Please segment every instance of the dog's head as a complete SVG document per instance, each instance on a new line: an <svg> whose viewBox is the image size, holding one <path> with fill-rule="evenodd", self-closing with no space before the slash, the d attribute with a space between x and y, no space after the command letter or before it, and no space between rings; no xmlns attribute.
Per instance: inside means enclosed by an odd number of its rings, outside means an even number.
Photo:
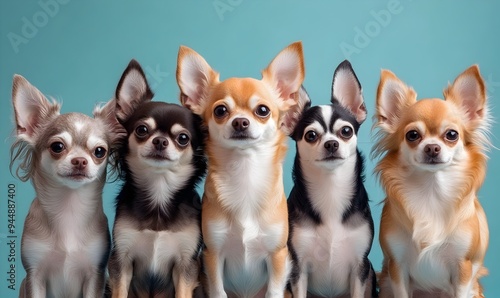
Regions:
<svg viewBox="0 0 500 298"><path fill-rule="evenodd" d="M289 46L279 53L262 73L263 78L259 80L251 78L230 78L221 82L219 80L219 74L212 69L202 56L187 47L182 46L179 50L177 72L177 81L181 91L181 103L203 118L204 124L208 129L209 135L209 142L213 142L225 148L247 148L271 141L275 139L278 131L286 120L291 108L297 104L299 88L304 78L304 63L301 43L297 42Z"/></svg>
<svg viewBox="0 0 500 298"><path fill-rule="evenodd" d="M334 169L351 157L356 154L357 138L358 129L366 117L366 110L363 99L361 86L350 63L346 60L340 64L334 72L332 85L331 104L316 106L309 108L310 100L304 89L300 91L299 106L305 107L302 116L289 123L292 138L297 142L297 149L302 162L307 162L319 167Z"/></svg>
<svg viewBox="0 0 500 298"><path fill-rule="evenodd" d="M391 72L387 70L382 71L377 93L376 112L377 125L380 129L380 138L374 152L380 154L386 152L398 152L401 161L405 164L424 171L434 172L445 168L452 164L459 164L468 159L468 150L482 151L487 140L485 136L489 122L486 101L486 93L485 84L478 68L475 64L459 75L452 84L444 90L444 100L438 99L428 99L416 100L416 92L401 81Z"/></svg>
<svg viewBox="0 0 500 298"><path fill-rule="evenodd" d="M120 152L121 167L131 168L136 173L147 171L153 172L179 168L179 165L191 165L194 159L203 159L203 135L201 129L201 119L186 108L178 105L151 101L153 94L147 82L144 72L137 61L132 60L124 72L117 87L115 97L117 106L116 111L118 119L127 131L127 137Z"/></svg>
<svg viewBox="0 0 500 298"><path fill-rule="evenodd" d="M11 150L12 155L11 167L16 159L20 159L20 164L16 174L24 181L36 177L47 183L66 186L73 189L98 180L104 184L108 156L116 144L123 130L116 119L114 110L115 104L112 100L103 107L95 107L94 112L94 119L79 113L60 114L60 105L55 102L51 102L37 89L21 76L15 74L13 84L13 93L12 97L17 128L17 139Z"/></svg>

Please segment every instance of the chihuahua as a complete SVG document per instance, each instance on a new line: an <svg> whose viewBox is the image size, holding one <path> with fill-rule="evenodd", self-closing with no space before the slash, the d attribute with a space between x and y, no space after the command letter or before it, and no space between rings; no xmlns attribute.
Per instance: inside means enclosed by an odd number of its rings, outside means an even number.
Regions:
<svg viewBox="0 0 500 298"><path fill-rule="evenodd" d="M115 93L117 119L127 130L127 136L119 146L117 160L118 171L124 179L124 184L116 200L116 214L113 231L113 247L109 263L110 285L112 297L191 297L198 283L201 247L201 202L195 187L206 172L206 161L203 150L203 133L201 129L201 119L186 108L178 105L151 101L153 95L142 69L137 61L132 60L122 75Z"/></svg>
<svg viewBox="0 0 500 298"><path fill-rule="evenodd" d="M309 108L310 101L305 90L301 90L299 104L305 108L297 124L293 123L291 136L296 142L296 153L293 171L294 186L288 200L290 228L289 246L293 252L295 267L291 282L293 297L356 297L369 297L376 296L375 275L368 257L372 244L374 233L374 225L369 205L367 193L363 184L363 158L357 147L357 133L367 114L362 94L361 86L350 63L346 60L340 64L334 72L330 105L322 105Z"/></svg>
<svg viewBox="0 0 500 298"><path fill-rule="evenodd" d="M401 81L391 71L383 70L377 92L376 109L376 125L379 129L379 138L372 153L383 156L375 169L386 193L380 227L380 241L384 256L383 267L380 279L381 297L455 297L459 298L474 297L484 297L478 279L487 272L483 265L489 235L486 217L477 197L477 193L485 178L487 158L485 154L489 144L487 136L490 122L486 102L486 88L478 67L474 65L463 72L444 91L444 99L428 99L416 100L416 92Z"/></svg>
<svg viewBox="0 0 500 298"><path fill-rule="evenodd" d="M304 77L304 67L302 45L299 41L281 51L262 73L262 80L250 78L230 78L220 82L219 76L198 53L184 46L179 49L177 72L177 81L181 91L181 103L202 117L204 125L208 131L206 150L208 157L208 170L202 203L202 230L204 245L204 264L208 285L208 297L264 297L283 297L291 264L287 245L288 231L288 213L282 178L282 164L287 150L287 137L282 128L297 104L299 90Z"/></svg>
<svg viewBox="0 0 500 298"><path fill-rule="evenodd" d="M13 82L13 103L17 128L17 139L11 149L11 169L16 159L21 162L15 174L23 181L31 180L36 193L25 221L21 246L22 262L27 274L20 288L20 297L102 297L105 283L105 270L110 250L110 238L107 219L103 211L102 193L106 178L107 160L117 141L124 132L115 117L115 104L112 100L104 106L95 108L94 119L79 113L60 114L60 104L46 100L44 95L21 76L15 74Z"/></svg>

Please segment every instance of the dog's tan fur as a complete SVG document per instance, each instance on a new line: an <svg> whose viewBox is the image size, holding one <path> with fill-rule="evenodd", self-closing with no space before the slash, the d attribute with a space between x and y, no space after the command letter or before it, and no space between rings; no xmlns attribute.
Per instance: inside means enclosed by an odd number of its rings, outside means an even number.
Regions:
<svg viewBox="0 0 500 298"><path fill-rule="evenodd" d="M203 118L205 124L209 131L206 148L209 164L202 204L202 232L205 245L204 256L205 268L208 280L209 294L223 295L223 287L221 262L224 252L220 249L226 241L240 241L242 235L220 236L213 223L224 223L224 227L239 226L245 234L248 229L241 221L243 217L248 216L259 230L257 237L266 237L267 232L274 233L272 248L268 252L268 270L267 293L273 297L279 290L282 297L284 289L276 290L283 284L289 271L287 242L288 234L288 220L287 207L282 178L282 165L287 149L287 136L280 128L290 107L297 103L297 93L304 76L304 70L301 43L294 43L280 53L263 72L263 80L248 78L230 78L220 83L218 73L211 69L202 57L187 47L180 47L178 59L177 78L181 91L181 102ZM265 175L269 178L264 183L256 184L252 181L248 181L259 193L250 204L252 210L243 210L235 205L227 190L230 185L239 181L238 173L247 177L250 173L240 170L236 164L241 160L249 161L250 166L253 159L244 153L246 149L228 148L222 145L210 134L216 125L222 126L233 118L233 115L243 115L258 124L274 127L274 135L265 141L266 145L256 145L256 151L263 150L272 154L268 164L261 165L265 170L257 170L253 175ZM275 70L280 67L278 59L287 59L286 55L290 55L297 61L295 77L282 77L281 70ZM252 103L254 99L270 108L270 115L265 118L257 117L254 113ZM213 113L215 106L232 102L228 117L220 118L214 117ZM196 86L191 85L188 73L195 71L190 63L195 60L201 73L190 76L201 78ZM261 289L254 291L252 295L262 295L266 290L266 285ZM279 226L279 232L270 230L274 226ZM240 293L235 288L235 295L248 295Z"/></svg>
<svg viewBox="0 0 500 298"><path fill-rule="evenodd" d="M412 297L444 297L483 297L478 279L487 272L482 265L488 244L488 229L485 214L476 195L485 178L487 158L485 154L488 141L485 136L488 126L485 86L477 66L472 66L461 74L444 92L445 101L438 99L425 99L417 101L415 91L405 85L390 71L382 71L377 97L377 125L380 129L380 137L374 152L383 156L376 169L386 193L380 228L380 241L384 256L383 269L380 277L381 297ZM407 156L413 156L411 152L418 152L419 143L433 137L436 143L441 145L442 150L456 150L453 163L443 167L442 171L453 168L453 177L438 176L440 171L419 173ZM438 269L444 272L439 278L450 283L437 283L444 288L431 288L418 282L419 278L412 275L415 269L414 262L421 262L425 258L435 258L436 262L446 262ZM446 210L440 217L429 214L435 210L420 213L415 201L426 199L417 197L410 191L419 187L422 191L436 188L437 192L431 192ZM414 250L413 257L401 258L401 252L396 248L403 239L412 243L407 250ZM405 143L405 134L412 129L417 129L422 136L420 141ZM459 141L450 141L443 134L443 127L451 127L458 132ZM437 190L452 188L443 194ZM428 178L428 184L418 184ZM466 157L457 158L460 154ZM448 253L443 255L445 248Z"/></svg>

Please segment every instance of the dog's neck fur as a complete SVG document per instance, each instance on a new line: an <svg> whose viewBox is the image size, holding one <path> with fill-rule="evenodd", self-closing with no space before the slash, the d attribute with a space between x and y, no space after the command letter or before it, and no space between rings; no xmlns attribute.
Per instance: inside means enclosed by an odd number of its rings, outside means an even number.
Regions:
<svg viewBox="0 0 500 298"><path fill-rule="evenodd" d="M380 168L389 169L381 172L381 179L388 195L397 202L401 201L396 207L406 213L411 222L409 224L413 226L413 238L416 243L425 246L434 244L439 245L443 244L458 224L472 215L475 211L474 203L477 198L476 193L480 186L473 181L484 180L486 159L483 154L475 153L469 154L468 159L477 159L473 167L466 165L471 164L469 160L454 164L440 171L432 172L416 170L409 166L401 167L396 154L392 153L382 161ZM481 177L475 179L472 177ZM392 163L392 166L387 165Z"/></svg>
<svg viewBox="0 0 500 298"><path fill-rule="evenodd" d="M194 175L195 169L191 163L183 164L179 164L171 168L159 168L155 169L150 166L142 164L141 162L133 162L128 159L129 173L131 179L127 179L127 181L133 181L134 187L136 189L145 192L143 198L149 200L151 209L160 208L166 213L175 193L192 183L190 178Z"/></svg>
<svg viewBox="0 0 500 298"><path fill-rule="evenodd" d="M319 167L310 162L305 161L299 158L300 166L308 196L315 211L319 214L322 221L328 218L341 218L346 209L350 204L356 190L356 178L357 154L353 154L339 166L332 170Z"/></svg>
<svg viewBox="0 0 500 298"><path fill-rule="evenodd" d="M209 142L207 148L210 164L207 179L214 184L218 198L224 207L243 217L250 216L257 216L262 209L270 206L277 205L284 196L284 191L282 183L282 163L287 149L286 142L286 137L281 131L277 131L274 139L270 141L264 141L251 148L243 149L233 149L225 148L214 142Z"/></svg>
<svg viewBox="0 0 500 298"><path fill-rule="evenodd" d="M59 219L63 220L60 215L69 213L76 223L82 228L88 224L92 224L96 216L103 214L102 195L102 191L106 177L105 173L98 179L80 187L73 189L55 182L44 174L35 171L32 181L36 194L36 196L47 217L55 220ZM53 224L62 228L67 227L64 225L58 225L58 222Z"/></svg>

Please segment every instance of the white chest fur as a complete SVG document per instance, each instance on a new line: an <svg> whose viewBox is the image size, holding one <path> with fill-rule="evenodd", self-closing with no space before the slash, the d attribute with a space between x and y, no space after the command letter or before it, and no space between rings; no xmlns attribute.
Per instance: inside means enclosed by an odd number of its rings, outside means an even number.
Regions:
<svg viewBox="0 0 500 298"><path fill-rule="evenodd" d="M334 170L327 170L314 166L307 162L302 162L303 175L307 183L307 188L311 204L322 219L322 223L318 225L308 222L298 222L294 224L292 243L297 254L301 267L302 272L308 276L308 290L314 294L329 297L349 292L350 288L350 272L357 272L356 268L361 264L365 254L371 243L372 237L369 222L358 214L351 215L350 223L343 223L343 214L350 204L355 190L355 175L356 155L352 155Z"/></svg>
<svg viewBox="0 0 500 298"><path fill-rule="evenodd" d="M444 290L448 292L452 292L452 280L456 279L458 260L463 259L468 252L472 238L471 234L466 230L457 228L463 219L473 215L475 209L473 197L465 198L457 198L455 190L459 188L462 182L461 169L453 168L435 173L424 175L413 173L406 180L408 184L405 189L405 203L413 215L413 230L411 235L397 229L387 237L390 248L393 254L398 261L410 274L416 288L434 288ZM470 201L471 206L466 206L458 215L455 209L458 199ZM476 264L472 264L475 269L480 267Z"/></svg>
<svg viewBox="0 0 500 298"><path fill-rule="evenodd" d="M348 273L353 271L354 268L360 264L367 249L371 244L371 234L369 224L366 222L358 226L349 226L342 223L340 218L329 219L322 224L318 226L311 224L298 225L294 227L293 238L293 244L301 264L304 268L308 275L308 285L309 291L318 295L331 296L343 293L349 291L350 277Z"/></svg>
<svg viewBox="0 0 500 298"><path fill-rule="evenodd" d="M273 169L273 150L268 147L268 151L260 149L253 150L249 149L244 152L227 151L221 157L222 169L212 176L217 185L219 199L222 205L240 218L244 218L259 214L262 205L271 199L275 199L279 194L277 190L273 190L274 184L272 183L277 177L272 177ZM277 193L271 193L272 191Z"/></svg>
<svg viewBox="0 0 500 298"><path fill-rule="evenodd" d="M172 268L176 261L190 259L196 252L198 248L200 231L196 224L192 224L178 231L159 231L145 230L139 231L133 227L121 227L114 231L121 231L116 236L115 243L122 253L135 262L137 266L134 270L147 271L153 274L158 274L161 276L168 276Z"/></svg>
<svg viewBox="0 0 500 298"><path fill-rule="evenodd" d="M283 236L285 223L275 224L265 224L255 218L248 217L230 223L226 221L214 221L209 223L211 233L223 260L225 264L224 271L224 275L226 279L224 283L227 290L232 291L236 289L241 293L246 291L246 296L250 297L261 289L265 284L268 279L266 265L266 260L269 256L271 252L275 250Z"/></svg>
<svg viewBox="0 0 500 298"><path fill-rule="evenodd" d="M408 270L416 288L430 288L441 289L450 292L452 287L451 281L456 277L458 260L463 258L467 252L471 238L471 235L463 231L448 236L444 241L434 243L423 250L414 242L412 241L411 236L400 233L391 234L388 239L391 250L394 256L402 266Z"/></svg>
<svg viewBox="0 0 500 298"><path fill-rule="evenodd" d="M274 160L275 149L269 147L269 143L263 143L255 148L242 150L217 150L217 160L220 165L219 169L209 174L209 179L213 179L217 192L217 199L223 207L231 213L231 219L208 220L206 233L210 234L205 240L208 246L219 252L224 266L224 286L227 292L236 291L244 297L252 297L260 291L266 284L268 277L267 262L271 254L282 243L288 222L270 223L269 219L275 216L271 214L284 197L283 188L280 184L282 179L282 172L281 165Z"/></svg>
<svg viewBox="0 0 500 298"><path fill-rule="evenodd" d="M45 216L51 219L49 226L42 225L34 229L26 230L23 236L22 254L29 268L34 268L34 272L42 274L48 277L48 292L57 296L78 296L82 288L84 281L95 276L97 269L105 259L109 243L108 238L107 225L104 219L98 218L100 199L95 197L95 191L84 187L80 190L62 194L61 197L52 197L43 200L43 208L40 199L36 199L30 210L30 216L37 219L45 209ZM98 222L104 224L105 228L97 226Z"/></svg>
<svg viewBox="0 0 500 298"><path fill-rule="evenodd" d="M195 170L193 166L190 163L184 164L179 163L163 167L154 168L135 158L128 158L127 161L130 165L136 186L138 189L145 190L150 201L151 206L158 206L163 209L167 209L170 202L169 198L171 198L175 192L184 187L189 179L193 174Z"/></svg>
<svg viewBox="0 0 500 298"><path fill-rule="evenodd" d="M333 218L340 221L344 212L349 205L354 194L354 190L355 177L354 168L356 165L356 155L352 155L344 163L340 165L334 170L328 170L320 168L308 162L301 162L301 166L303 170L303 174L307 184L307 190L309 194L311 203L314 208L320 215L323 219Z"/></svg>

